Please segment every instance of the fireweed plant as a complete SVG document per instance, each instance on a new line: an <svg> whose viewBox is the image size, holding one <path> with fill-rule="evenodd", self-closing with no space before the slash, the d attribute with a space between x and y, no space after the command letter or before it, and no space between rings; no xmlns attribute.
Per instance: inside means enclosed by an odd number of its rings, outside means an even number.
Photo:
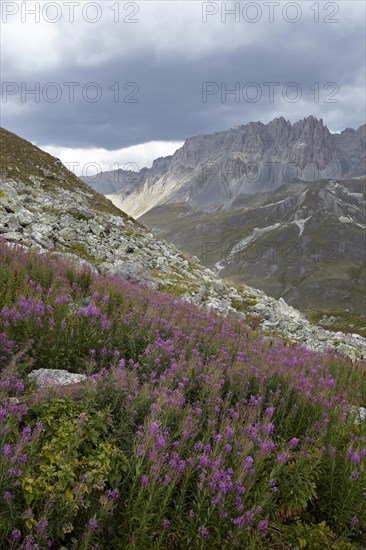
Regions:
<svg viewBox="0 0 366 550"><path fill-rule="evenodd" d="M269 338L234 318L220 316L156 291L113 278L102 277L51 256L35 254L0 244L0 549L197 549L202 548L337 549L366 548L366 421L360 418L359 408L366 405L366 366L331 352L317 353L299 345ZM58 395L52 389L38 398L26 375L37 368L59 368L88 375L78 395Z"/></svg>

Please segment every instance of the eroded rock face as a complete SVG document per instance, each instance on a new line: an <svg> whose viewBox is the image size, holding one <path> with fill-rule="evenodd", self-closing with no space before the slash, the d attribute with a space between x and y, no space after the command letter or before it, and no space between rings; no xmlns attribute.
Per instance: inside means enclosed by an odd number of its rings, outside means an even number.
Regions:
<svg viewBox="0 0 366 550"><path fill-rule="evenodd" d="M365 175L365 124L356 131L348 129L339 134L331 134L321 119L310 116L293 124L281 117L277 118L267 124L253 122L209 135L201 135L188 138L182 147L171 156L156 160L151 168L121 176L119 191L111 189L109 182L118 179L116 172L101 173L96 182L91 178L85 179L91 186L110 194L111 200L124 211L135 217L140 217L154 207L167 202L178 204L187 200L193 209L204 210L231 208L242 194L263 191L272 191L289 180L318 181L322 179Z"/></svg>
<svg viewBox="0 0 366 550"><path fill-rule="evenodd" d="M30 381L35 383L38 389L47 388L54 386L66 385L73 384L81 382L87 378L85 375L71 373L65 370L57 369L38 369L31 372L28 376L28 378Z"/></svg>

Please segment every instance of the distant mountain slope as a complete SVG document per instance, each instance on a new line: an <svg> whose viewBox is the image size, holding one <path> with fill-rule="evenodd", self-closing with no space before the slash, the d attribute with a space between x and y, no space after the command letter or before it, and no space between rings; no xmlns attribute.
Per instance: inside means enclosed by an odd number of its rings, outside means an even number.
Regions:
<svg viewBox="0 0 366 550"><path fill-rule="evenodd" d="M223 279L258 287L276 298L282 297L290 304L304 311L325 310L342 310L363 314L366 310L365 290L366 286L365 252L366 248L366 218L365 213L366 179L332 182L285 184L272 193L263 193L248 198L246 204L226 212L207 214L194 212L185 204L157 206L140 218L143 223L190 254L198 256L204 264L220 273Z"/></svg>

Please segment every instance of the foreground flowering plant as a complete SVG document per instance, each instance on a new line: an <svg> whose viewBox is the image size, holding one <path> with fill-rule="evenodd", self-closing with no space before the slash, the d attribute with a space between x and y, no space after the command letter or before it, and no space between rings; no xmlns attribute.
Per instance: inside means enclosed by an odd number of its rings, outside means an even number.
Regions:
<svg viewBox="0 0 366 550"><path fill-rule="evenodd" d="M331 353L318 353L268 337L237 320L220 317L157 292L113 278L105 278L49 258L13 251L1 244L0 248L0 547L15 549L68 548L74 549L177 548L361 548L366 538L366 423L358 420L357 410L366 403L365 365ZM54 392L35 399L26 375L35 368L62 368L89 376L78 396L57 396Z"/></svg>

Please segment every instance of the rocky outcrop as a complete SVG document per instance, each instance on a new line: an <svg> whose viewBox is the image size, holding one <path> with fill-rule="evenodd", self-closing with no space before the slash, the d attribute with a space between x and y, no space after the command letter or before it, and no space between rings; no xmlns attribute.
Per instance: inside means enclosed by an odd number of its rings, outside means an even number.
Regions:
<svg viewBox="0 0 366 550"><path fill-rule="evenodd" d="M73 259L77 258L94 265L101 273L117 275L134 282L154 282L150 272L155 269L161 273L162 278L167 272L172 276L198 279L204 268L196 261L191 262L192 271L187 271L188 262L177 250L174 245L169 245L157 239L145 229L131 220L125 220L121 217L93 210L86 195L80 190L68 191L61 187L56 192L43 189L41 180L25 183L13 180L0 179L0 237L31 247L41 252L47 251Z"/></svg>

